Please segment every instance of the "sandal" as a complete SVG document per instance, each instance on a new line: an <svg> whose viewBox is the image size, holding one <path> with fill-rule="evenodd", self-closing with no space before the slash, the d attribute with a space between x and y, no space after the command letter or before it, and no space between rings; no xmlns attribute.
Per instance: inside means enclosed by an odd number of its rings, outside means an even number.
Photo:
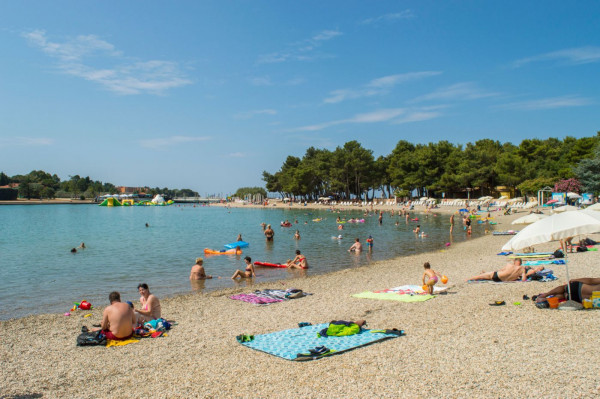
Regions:
<svg viewBox="0 0 600 399"><path fill-rule="evenodd" d="M491 306L502 306L506 304L506 302L504 301L496 301L493 303L488 304Z"/></svg>

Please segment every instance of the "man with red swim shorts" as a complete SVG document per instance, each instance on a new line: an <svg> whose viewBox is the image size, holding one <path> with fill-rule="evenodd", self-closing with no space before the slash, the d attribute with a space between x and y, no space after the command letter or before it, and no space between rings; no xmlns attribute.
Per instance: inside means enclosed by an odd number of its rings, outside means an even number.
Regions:
<svg viewBox="0 0 600 399"><path fill-rule="evenodd" d="M103 313L103 319L101 325L101 332L105 335L107 339L116 340L123 340L131 338L133 334L133 328L136 318L133 309L129 304L121 302L120 296L120 292L111 292L109 295L110 306L106 307Z"/></svg>

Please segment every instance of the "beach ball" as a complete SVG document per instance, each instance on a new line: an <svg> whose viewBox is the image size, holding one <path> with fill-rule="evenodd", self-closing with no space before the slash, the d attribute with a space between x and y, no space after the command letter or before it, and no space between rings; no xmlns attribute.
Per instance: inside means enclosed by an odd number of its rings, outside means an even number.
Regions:
<svg viewBox="0 0 600 399"><path fill-rule="evenodd" d="M444 285L445 284L449 281L448 280L447 276L443 275L441 279L441 281Z"/></svg>

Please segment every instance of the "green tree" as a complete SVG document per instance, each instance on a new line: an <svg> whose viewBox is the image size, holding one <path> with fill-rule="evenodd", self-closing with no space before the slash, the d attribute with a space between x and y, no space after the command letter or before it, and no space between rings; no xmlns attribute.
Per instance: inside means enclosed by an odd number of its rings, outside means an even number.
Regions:
<svg viewBox="0 0 600 399"><path fill-rule="evenodd" d="M584 159L574 168L574 172L581 183L581 187L584 192L590 192L596 194L600 193L600 145L598 145L595 150L593 158Z"/></svg>
<svg viewBox="0 0 600 399"><path fill-rule="evenodd" d="M11 181L10 179L5 173L1 172L0 173L0 186L8 185Z"/></svg>

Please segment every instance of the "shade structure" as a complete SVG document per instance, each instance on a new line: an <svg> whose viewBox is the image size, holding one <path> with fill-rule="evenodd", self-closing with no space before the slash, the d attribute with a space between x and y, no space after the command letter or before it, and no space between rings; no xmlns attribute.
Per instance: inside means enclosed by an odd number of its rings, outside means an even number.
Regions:
<svg viewBox="0 0 600 399"><path fill-rule="evenodd" d="M560 213L574 211L578 210L578 208L574 206L569 205L565 205L554 209L553 212L554 213Z"/></svg>
<svg viewBox="0 0 600 399"><path fill-rule="evenodd" d="M556 214L538 221L526 227L508 241L502 248L503 251L512 251L539 244L563 239L581 234L586 234L600 232L600 219L588 214L590 212L574 211L572 212L565 212Z"/></svg>
<svg viewBox="0 0 600 399"><path fill-rule="evenodd" d="M574 199L581 198L581 195L578 194L573 192L568 192L567 195L568 198L571 199L576 198Z"/></svg>
<svg viewBox="0 0 600 399"><path fill-rule="evenodd" d="M514 220L511 224L530 224L542 219L546 218L549 216L542 214L532 213L530 214L529 214Z"/></svg>

